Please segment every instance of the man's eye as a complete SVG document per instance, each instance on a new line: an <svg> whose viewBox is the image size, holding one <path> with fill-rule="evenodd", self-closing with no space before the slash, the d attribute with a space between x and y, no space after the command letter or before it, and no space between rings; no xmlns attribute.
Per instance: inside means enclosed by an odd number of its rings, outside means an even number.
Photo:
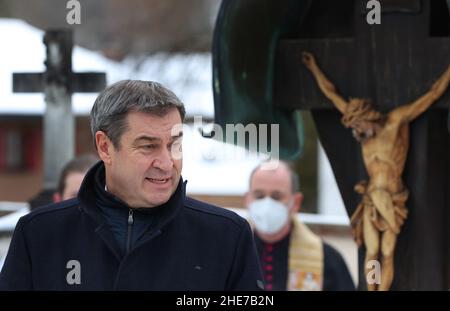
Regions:
<svg viewBox="0 0 450 311"><path fill-rule="evenodd" d="M276 201L281 201L282 197L279 195L275 194L271 196L272 199Z"/></svg>
<svg viewBox="0 0 450 311"><path fill-rule="evenodd" d="M156 148L156 145L145 145L143 146L140 147L146 150L151 150Z"/></svg>

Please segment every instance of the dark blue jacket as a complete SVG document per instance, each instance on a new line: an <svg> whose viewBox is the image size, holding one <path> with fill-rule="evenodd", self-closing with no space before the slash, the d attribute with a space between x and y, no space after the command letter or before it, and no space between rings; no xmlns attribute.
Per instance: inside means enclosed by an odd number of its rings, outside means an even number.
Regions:
<svg viewBox="0 0 450 311"><path fill-rule="evenodd" d="M130 251L123 253L119 244L101 211L96 205L94 181L95 171L104 164L99 163L88 172L80 189L78 198L38 209L20 219L14 233L8 254L0 276L0 290L219 290L258 290L262 287L261 275L251 230L246 220L232 212L189 198L185 196L185 185L181 181L178 188L164 207L156 225L151 227L133 246ZM79 278L73 277L76 272ZM74 265L75 260L79 267Z"/></svg>

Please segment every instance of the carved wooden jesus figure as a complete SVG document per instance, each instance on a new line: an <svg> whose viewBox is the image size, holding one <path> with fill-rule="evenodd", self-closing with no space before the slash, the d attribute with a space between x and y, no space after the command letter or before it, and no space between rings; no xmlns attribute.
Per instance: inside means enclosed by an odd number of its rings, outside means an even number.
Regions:
<svg viewBox="0 0 450 311"><path fill-rule="evenodd" d="M393 279L394 271L394 253L397 237L408 213L405 204L408 197L408 191L402 181L402 176L409 146L409 123L420 115L445 92L449 84L450 78L450 65L445 72L434 84L428 92L413 102L399 107L385 114L374 110L369 100L358 98L352 98L348 101L338 94L335 87L327 78L318 66L312 54L304 52L302 59L307 68L312 72L321 90L343 115L342 122L345 127L352 128L353 134L357 141L361 143L363 159L370 181L361 181L355 186L355 190L362 195L362 199L351 218L351 222L355 239L358 244L364 243L366 250L365 267L366 276L372 267L366 264L371 260L378 260L381 264L381 277L380 284L368 284L368 290L389 290Z"/></svg>

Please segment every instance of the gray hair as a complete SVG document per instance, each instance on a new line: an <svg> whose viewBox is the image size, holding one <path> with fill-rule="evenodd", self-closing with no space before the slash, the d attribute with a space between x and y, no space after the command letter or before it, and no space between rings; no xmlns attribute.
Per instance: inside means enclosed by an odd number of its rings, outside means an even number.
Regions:
<svg viewBox="0 0 450 311"><path fill-rule="evenodd" d="M291 190L292 194L293 194L299 191L300 187L300 180L299 176L291 167L288 163L284 161L278 160L280 164L284 165L288 171L290 175L291 185ZM255 173L261 168L263 164L268 162L263 162L253 169L253 170L250 175L249 182L249 187L251 187L251 185L252 179Z"/></svg>
<svg viewBox="0 0 450 311"><path fill-rule="evenodd" d="M156 82L151 81L129 80L122 80L108 87L100 93L96 100L91 111L91 132L95 143L95 133L98 131L104 131L114 145L115 149L120 149L120 138L127 128L126 116L130 112L144 112L154 114L158 116L164 116L172 109L178 109L182 122L185 116L185 109L183 104L177 96L173 92Z"/></svg>

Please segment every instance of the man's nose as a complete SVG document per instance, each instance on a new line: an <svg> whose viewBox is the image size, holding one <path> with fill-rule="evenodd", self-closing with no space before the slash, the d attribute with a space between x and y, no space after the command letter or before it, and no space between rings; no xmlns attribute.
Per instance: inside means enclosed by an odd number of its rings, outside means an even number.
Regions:
<svg viewBox="0 0 450 311"><path fill-rule="evenodd" d="M161 152L155 160L154 162L154 166L164 171L170 171L173 167L173 158L171 153L170 150L163 149Z"/></svg>

